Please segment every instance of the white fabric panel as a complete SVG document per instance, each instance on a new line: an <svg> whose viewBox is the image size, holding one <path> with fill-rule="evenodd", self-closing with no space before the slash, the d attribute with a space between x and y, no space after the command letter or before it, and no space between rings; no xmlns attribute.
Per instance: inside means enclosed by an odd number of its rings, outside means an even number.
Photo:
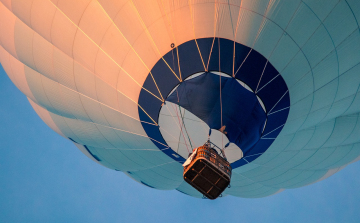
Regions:
<svg viewBox="0 0 360 223"><path fill-rule="evenodd" d="M14 14L21 20L26 24L29 25L31 24L31 11L34 0L29 0L25 1L19 0L12 0L11 5L11 9Z"/></svg>
<svg viewBox="0 0 360 223"><path fill-rule="evenodd" d="M74 61L69 57L58 49L54 48L53 53L53 65L56 78L57 82L67 87L72 89L77 90L74 79Z"/></svg>
<svg viewBox="0 0 360 223"><path fill-rule="evenodd" d="M171 23L173 32L176 39L177 45L179 45L189 40L194 39L193 25L190 12L190 8L189 7L185 1L180 1L182 2L176 2L176 4L180 4L182 3L187 5L183 7L177 6L170 4L170 11L172 11L169 16Z"/></svg>
<svg viewBox="0 0 360 223"><path fill-rule="evenodd" d="M297 11L301 5L302 1L300 0L295 0L293 1L276 1L273 7L270 8L267 13L267 17L283 29L286 29L293 16Z"/></svg>
<svg viewBox="0 0 360 223"><path fill-rule="evenodd" d="M88 6L87 4L86 9L83 13L79 14L81 15L81 19L78 23L74 20L72 18L72 21L76 23L82 31L86 33L88 37L94 41L97 45L100 45L103 38L106 32L112 23L112 22L105 12L102 7L100 7L98 2L96 1L89 1ZM69 1L71 5L73 4L73 1Z"/></svg>
<svg viewBox="0 0 360 223"><path fill-rule="evenodd" d="M68 92L70 96L71 91L58 83L55 82L28 68L25 71L30 88L34 94L35 98L36 98L40 105L46 108L55 109L51 112L71 118L81 118L86 120L90 120L89 119L84 112L79 109L78 108L78 112L72 110L70 106L71 101L67 101L71 98L65 94ZM78 104L74 106L79 106Z"/></svg>
<svg viewBox="0 0 360 223"><path fill-rule="evenodd" d="M309 142L306 146L307 149L317 149L321 147L331 135L333 131L335 124L335 120L330 120L330 121L323 123L315 127L315 130L313 136Z"/></svg>
<svg viewBox="0 0 360 223"><path fill-rule="evenodd" d="M24 69L24 65L11 55L2 47L0 45L0 61L2 66L7 74L11 80L21 92L25 94L25 95L33 100L35 100L35 99L28 85L25 74Z"/></svg>
<svg viewBox="0 0 360 223"><path fill-rule="evenodd" d="M60 116L49 111L49 113L51 117L55 124L65 136L72 139L76 142L82 145L85 145L85 143L81 141L81 140L72 129L71 130L66 122L64 117Z"/></svg>
<svg viewBox="0 0 360 223"><path fill-rule="evenodd" d="M319 173L315 171L302 171L301 173L296 175L296 177L290 179L284 182L282 182L278 184L274 184L274 186L283 188L287 188L294 187L294 185L297 185L303 182L308 179L313 177L318 179L319 178L322 176L320 175L324 173L323 172L319 172Z"/></svg>
<svg viewBox="0 0 360 223"><path fill-rule="evenodd" d="M246 169L244 165L244 168L246 170L250 164L259 165L261 166L273 159L278 156L280 152L274 152L266 151L265 153L264 153L259 157L255 160L249 164L246 165ZM237 168L236 171L237 172L242 173L240 172L244 172L243 169L243 168ZM272 148L277 148L276 146L272 146ZM276 150L274 149L272 149L272 151ZM259 167L261 168L263 167Z"/></svg>
<svg viewBox="0 0 360 223"><path fill-rule="evenodd" d="M303 103L302 101L307 99L311 94L314 90L314 80L312 74L312 72L308 72L299 79L293 86L289 86L290 97L291 107L298 104L299 103Z"/></svg>
<svg viewBox="0 0 360 223"><path fill-rule="evenodd" d="M33 94L35 99L36 99L36 103L53 113L60 114L60 113L53 104L49 100L45 92L43 87L42 78L41 74L26 66L24 66L24 70L26 78L27 81L30 89ZM69 113L65 114L72 117L73 117L73 115ZM57 89L51 89L54 91ZM55 104L56 104L56 102L52 102Z"/></svg>
<svg viewBox="0 0 360 223"><path fill-rule="evenodd" d="M284 151L291 150L300 150L309 143L309 142L313 137L315 130L314 128L310 129L307 129L302 131L298 131L294 136L289 144L284 149Z"/></svg>
<svg viewBox="0 0 360 223"><path fill-rule="evenodd" d="M237 7L230 6L226 4L218 4L216 10L217 10L216 25L216 36L221 37L227 39L234 40L235 38L237 20L239 12L239 8ZM204 4L200 4L191 6L195 9L199 7L200 7ZM202 13L197 16L202 17L202 15L207 13ZM210 10L209 15L213 15ZM194 22L196 22L196 17L194 17ZM194 30L198 30L196 26ZM213 26L209 26L210 30ZM200 26L204 24L203 23L198 25ZM197 12L194 10L195 14ZM200 35L204 37L206 36L202 35ZM197 33L196 31L194 32ZM195 35L198 36L197 34ZM213 33L212 36L214 35Z"/></svg>
<svg viewBox="0 0 360 223"><path fill-rule="evenodd" d="M161 4L154 4L154 2L148 1L145 2L141 0L131 0L130 3L130 4L133 9L133 13L137 14L141 20L143 24L147 27L148 27L155 23L155 21L159 19L161 16L161 12L159 6Z"/></svg>
<svg viewBox="0 0 360 223"><path fill-rule="evenodd" d="M305 170L314 169L313 167L320 163L321 163L334 153L334 152L336 149L336 147L331 147L329 148L324 148L317 150L313 150L316 151L316 152L304 162L302 163L298 166L296 168Z"/></svg>
<svg viewBox="0 0 360 223"><path fill-rule="evenodd" d="M111 108L118 110L120 109L120 105L118 103L117 99L118 93L116 89L110 86L103 81L98 78L95 78L95 84L98 101L105 105L106 105Z"/></svg>
<svg viewBox="0 0 360 223"><path fill-rule="evenodd" d="M272 59L270 61L277 70L281 72L287 65L291 60L291 59L295 57L299 50L299 46L291 39L289 35L283 35L279 41L270 59Z"/></svg>
<svg viewBox="0 0 360 223"><path fill-rule="evenodd" d="M354 94L345 98L334 102L331 107L328 114L322 121L326 121L332 119L333 119L341 115L345 115L347 111L351 111L349 109L353 103L355 98L356 94ZM356 109L353 111L349 113L352 114L360 111L359 107L356 111Z"/></svg>
<svg viewBox="0 0 360 223"><path fill-rule="evenodd" d="M336 147L331 147L329 148L324 148L317 150L312 150L316 152L315 153L305 161L297 166L296 168L305 170L312 169L312 167L322 162L330 156L336 149Z"/></svg>
<svg viewBox="0 0 360 223"><path fill-rule="evenodd" d="M331 169L330 166L339 161L343 158L352 150L353 146L354 145L343 145L345 146L340 146L335 148L334 152L323 161L311 168L314 169ZM355 155L354 159L356 157Z"/></svg>
<svg viewBox="0 0 360 223"><path fill-rule="evenodd" d="M16 51L16 55L18 56L19 61L23 62L25 64L33 69L36 69L33 56L33 43L34 31L32 30L27 26L23 23L21 21L17 20L15 23L14 33L14 39Z"/></svg>
<svg viewBox="0 0 360 223"><path fill-rule="evenodd" d="M241 173L242 176L245 177L254 182L257 182L254 179L257 177L267 173L271 172L276 168L274 167L269 167L265 168L261 167L259 167ZM276 174L275 171L273 175Z"/></svg>
<svg viewBox="0 0 360 223"><path fill-rule="evenodd" d="M104 116L103 112L102 105L100 104L96 101L90 98L89 98L82 95L80 96L82 104L87 114L94 123L97 123L103 125L109 126L109 122L107 120Z"/></svg>
<svg viewBox="0 0 360 223"><path fill-rule="evenodd" d="M256 37L258 35L258 31L260 26L264 19L263 17L253 12L248 10L243 5L242 8L240 12L239 24L237 25L238 27L236 35L236 41L250 47L254 46Z"/></svg>
<svg viewBox="0 0 360 223"><path fill-rule="evenodd" d="M137 101L139 93L146 78L149 72L149 70L144 66L139 66L140 62L137 55L133 51L129 51L129 53L126 58L123 62L124 63L118 77L117 84L117 89L132 100ZM158 59L153 59L156 58L155 53L149 52L147 56L139 54L140 56L145 63L151 63L155 64ZM144 34L139 37L139 40L135 43L134 48L136 50L139 48L145 47L146 48L145 44L147 41L147 36ZM158 95L158 92L152 92L153 94ZM149 62L150 57L152 61Z"/></svg>
<svg viewBox="0 0 360 223"><path fill-rule="evenodd" d="M123 171L136 171L140 169L144 169L144 168L153 166L152 164L139 162L139 160L133 159L133 155L132 154L136 152L128 151L123 151L115 149L108 149L96 148L92 147L92 151L98 155L99 155L100 159L106 160L110 160L115 166L115 169Z"/></svg>
<svg viewBox="0 0 360 223"><path fill-rule="evenodd" d="M36 70L40 73L49 78L55 81L59 81L60 78L58 79L54 70L55 69L54 56L54 51L58 51L53 45L35 33L33 41L33 45L36 50L33 51L34 63L36 66ZM58 55L61 53L57 53ZM59 57L61 56L56 56ZM59 63L58 61L57 64Z"/></svg>
<svg viewBox="0 0 360 223"><path fill-rule="evenodd" d="M323 85L329 84L332 80L336 79L339 75L338 69L339 65L337 61L338 60L338 56L336 51L333 51L328 55L320 62L314 67L312 72L314 80L314 86L315 90L319 90L321 88L325 86Z"/></svg>
<svg viewBox="0 0 360 223"><path fill-rule="evenodd" d="M306 0L302 0L303 4L304 4L312 10L316 15L319 19L322 22L337 5L339 2L338 0L334 0L318 1Z"/></svg>
<svg viewBox="0 0 360 223"><path fill-rule="evenodd" d="M110 148L114 146L101 134L102 133L98 130L97 126L91 123L80 121L81 120L71 119L66 118L63 120L65 120L70 129L72 129L77 135L80 138L84 145L102 148Z"/></svg>
<svg viewBox="0 0 360 223"><path fill-rule="evenodd" d="M277 5L274 5L275 1L268 0L262 1L264 0L246 0L241 3L241 7L248 9L249 11L253 11L257 13L266 17L271 10L271 8L275 7ZM226 1L222 1L225 3L226 3Z"/></svg>
<svg viewBox="0 0 360 223"><path fill-rule="evenodd" d="M109 128L109 127L99 125L78 120L65 118L66 123L70 129L74 130L73 131L81 141L81 143L90 146L101 148L117 148L126 150L147 149L156 149L149 139L146 137L132 134L132 133ZM107 133L113 131L117 135L111 134L107 134L106 136L102 133Z"/></svg>
<svg viewBox="0 0 360 223"><path fill-rule="evenodd" d="M349 111L350 106L352 105L357 94L353 92L357 92L358 88L359 88L360 78L358 74L360 67L359 65L357 65L351 69L340 76L339 79L338 88L335 101L333 105L332 103L331 109L328 114L324 120L324 121L330 119L331 119L344 114L344 112ZM351 114L360 110L360 108L351 111L347 114Z"/></svg>
<svg viewBox="0 0 360 223"><path fill-rule="evenodd" d="M359 11L360 6L360 2L355 0L349 0L345 1L347 2L349 6L352 10L352 12L354 16L358 23L360 20L360 9Z"/></svg>
<svg viewBox="0 0 360 223"><path fill-rule="evenodd" d="M231 188L234 187L244 187L249 186L254 184L254 181L248 178L241 174L235 173L233 171L231 183ZM228 192L230 191L229 189Z"/></svg>
<svg viewBox="0 0 360 223"><path fill-rule="evenodd" d="M128 43L123 43L123 41L119 41L120 37L116 38L112 38L115 36L113 35L118 36L116 31L112 26L107 33L104 38L103 44L100 46L104 51L99 50L97 54L96 60L94 66L95 72L99 78L105 84L109 86L114 89L116 89L118 80L118 76L122 68L119 64L123 61L130 47ZM123 49L121 50L107 50L113 53L109 54L105 54L106 50L111 47L117 49ZM108 39L107 36L113 37ZM113 62L117 60L117 63ZM138 62L140 66L140 61L138 61Z"/></svg>
<svg viewBox="0 0 360 223"><path fill-rule="evenodd" d="M0 4L2 4L7 7L7 8L11 10L12 6L11 8L11 1L13 0L0 0Z"/></svg>
<svg viewBox="0 0 360 223"><path fill-rule="evenodd" d="M126 150L122 150L121 153L125 156L131 161L137 164L139 166L135 169L131 169L134 171L144 170L150 168L152 168L158 165L164 165L164 163L159 163L159 162L160 161L147 159L147 158L142 156L142 151L136 151ZM157 162L158 163L155 163L153 162Z"/></svg>
<svg viewBox="0 0 360 223"><path fill-rule="evenodd" d="M17 57L16 52L14 39L15 29L15 23L17 19L3 4L4 3L0 3L0 34L1 32L0 38L0 42L4 49L6 50L15 57Z"/></svg>
<svg viewBox="0 0 360 223"><path fill-rule="evenodd" d="M170 169L170 165L168 169L167 168L168 171L173 173L174 174L180 174L178 168L182 168L182 166L180 163L174 162L172 161L175 161L159 150L154 147L156 146L149 144L151 145L145 145L148 146L140 149L142 150L136 150L135 152L141 156L145 158L147 158L155 165L161 165L165 164L172 163L171 167Z"/></svg>
<svg viewBox="0 0 360 223"><path fill-rule="evenodd" d="M295 156L300 152L298 151L294 151L286 150L288 151L284 151L278 154L274 158L263 164L265 166L271 167L275 167L280 165L284 163L289 160Z"/></svg>
<svg viewBox="0 0 360 223"><path fill-rule="evenodd" d="M360 95L360 86L357 93L356 93L354 98L352 102L351 103L350 107L344 112L344 115L351 114L358 112L359 112Z"/></svg>
<svg viewBox="0 0 360 223"><path fill-rule="evenodd" d="M300 170L290 170L285 173L268 180L262 181L261 180L261 184L266 185L264 186L280 187L278 188L282 187L283 182L284 183L292 180L302 173L304 171ZM279 186L280 184L281 186Z"/></svg>
<svg viewBox="0 0 360 223"><path fill-rule="evenodd" d="M339 1L339 3L333 8L331 12L326 18L323 22L336 46L349 36L350 34L358 28L358 26L354 17L351 11L346 2L347 1Z"/></svg>
<svg viewBox="0 0 360 223"><path fill-rule="evenodd" d="M330 109L336 95L337 85L338 87L338 81L336 80L326 85L322 88L314 92L313 97L314 95L311 111L302 127L305 128L316 125L318 123L322 121L328 113Z"/></svg>
<svg viewBox="0 0 360 223"><path fill-rule="evenodd" d="M79 24L85 11L93 1L89 0L78 1L66 0L61 0L56 3L56 6L72 21L76 24Z"/></svg>
<svg viewBox="0 0 360 223"><path fill-rule="evenodd" d="M115 165L117 170L125 171L129 171L138 170L144 168L143 165L137 163L132 160L127 156L120 150L114 149L106 149L106 151L102 151L107 153L107 156L111 156L111 160L115 160Z"/></svg>
<svg viewBox="0 0 360 223"><path fill-rule="evenodd" d="M121 8L125 6L124 5L129 3L129 0L100 0L98 1L101 6L106 12L111 19L112 17L112 19L117 16ZM124 18L126 18L125 16Z"/></svg>
<svg viewBox="0 0 360 223"><path fill-rule="evenodd" d="M294 40L300 47L303 46L316 30L320 25L321 23L313 12L306 5L302 3L298 7L296 11L286 29L286 31Z"/></svg>
<svg viewBox="0 0 360 223"><path fill-rule="evenodd" d="M28 97L29 102L35 111L39 116L46 124L47 125L53 130L60 135L66 138L66 136L62 133L53 120L48 110L45 109L40 106L30 99Z"/></svg>
<svg viewBox="0 0 360 223"><path fill-rule="evenodd" d="M296 91L292 87L300 81L301 81L303 77L311 72L310 69L311 69L308 62L302 53L299 51L296 55L290 62L282 72L281 70L281 74L287 84L288 88L292 89L290 96L294 97L293 94L299 94L294 98L299 98L302 94L299 95L300 92Z"/></svg>
<svg viewBox="0 0 360 223"><path fill-rule="evenodd" d="M284 30L279 27L279 26L268 19L264 19L263 26L257 37L256 41L254 45L254 49L260 53L265 57L269 59L272 63L272 61L278 59L275 57L274 59L273 54L275 49L278 45L284 34ZM239 28L238 31L239 33Z"/></svg>
<svg viewBox="0 0 360 223"><path fill-rule="evenodd" d="M138 119L133 118L120 113L106 106L102 105L100 105L102 112L103 115L110 126L116 128L128 131L136 132L137 134L146 135Z"/></svg>
<svg viewBox="0 0 360 223"><path fill-rule="evenodd" d="M74 43L72 50L73 54L73 58L81 64L87 69L93 72L94 72L94 66L96 58L97 53L99 50L99 46L88 37L84 32L78 31L77 31L74 37Z"/></svg>
<svg viewBox="0 0 360 223"><path fill-rule="evenodd" d="M347 71L352 68L359 63L360 57L360 34L358 29L351 34L343 41L341 42L337 48L337 50L339 58L339 65L340 73L343 73Z"/></svg>
<svg viewBox="0 0 360 223"><path fill-rule="evenodd" d="M290 106L290 111L288 117L288 119L282 131L286 134L293 133L299 129L302 125L306 119L307 115L310 111L313 99L313 95L310 95L307 97L295 104ZM291 91L290 94L291 96Z"/></svg>
<svg viewBox="0 0 360 223"><path fill-rule="evenodd" d="M136 0L131 1L134 7L135 12L133 13L138 14L138 19L140 20L141 24L145 26L143 31L148 34L148 38L150 39L153 44L149 46L151 46L156 50L157 56L161 56L166 54L167 52L171 50L170 46L171 42L169 34L167 32L166 23L165 17L162 17L160 6L161 6L160 1L158 4L154 4L154 2L148 1Z"/></svg>
<svg viewBox="0 0 360 223"><path fill-rule="evenodd" d="M360 64L357 64L357 65L344 73L339 77L339 83L338 90L336 98L336 100L340 100L345 98L349 96L355 97L354 91L355 92L357 92L360 82L360 75L358 75L360 72Z"/></svg>
<svg viewBox="0 0 360 223"><path fill-rule="evenodd" d="M88 147L92 154L98 158L100 163L108 163L106 164L113 166L109 168L113 169L123 171L131 170L135 168L136 169L142 168L142 166L135 163L131 161L125 162L122 160L128 160L128 157L124 156L121 152L117 151L94 147ZM118 153L113 153L116 152Z"/></svg>
<svg viewBox="0 0 360 223"><path fill-rule="evenodd" d="M355 143L360 141L359 134L360 136L360 115L359 113L353 116L357 116L357 119L354 127L351 133L349 134L347 139L342 143L344 144L348 144Z"/></svg>
<svg viewBox="0 0 360 223"><path fill-rule="evenodd" d="M80 64L76 62L74 64L74 76L75 82L78 92L89 97L93 99L97 99L96 86L96 78L93 73L88 70Z"/></svg>
<svg viewBox="0 0 360 223"><path fill-rule="evenodd" d="M319 27L314 33L304 46L302 48L304 53L308 59L312 67L314 67L325 57L333 50L335 46L334 46L333 42L326 29L324 26L319 26Z"/></svg>
<svg viewBox="0 0 360 223"><path fill-rule="evenodd" d="M47 78L34 71L27 67L27 77L31 84L31 89L36 93L35 97L39 99L39 103L56 113L65 115L71 118L75 117L79 119L90 121L102 124L109 125L101 110L102 109L113 116L117 115L111 120L118 119L122 120L121 116L125 116L128 120L121 122L122 125L115 126L115 127L127 130L126 123L130 123L130 126L134 127L131 131L137 130L138 133L145 134L140 123L134 122L134 118L131 118L125 114L122 114L112 108L111 107L99 104L98 102L83 95L80 95L74 91ZM44 86L45 88L45 95L41 93ZM96 108L100 109L96 114ZM96 115L92 115L95 111ZM114 123L119 123L118 121ZM50 99L51 103L48 100Z"/></svg>
<svg viewBox="0 0 360 223"><path fill-rule="evenodd" d="M191 22L191 28L187 31L194 35L194 30L195 32L196 39L206 37L214 37L214 35L219 35L219 33L223 33L223 30L221 30L222 23L221 19L221 15L230 16L225 13L224 15L224 5L218 4L214 2L207 2L203 1L197 4L193 1L196 4L192 4L191 9L192 15ZM166 11L170 15L166 15L171 18L172 12ZM233 18L237 17L237 14L233 13ZM231 32L232 37L228 39L234 39L232 33ZM227 6L226 10L229 10L229 7ZM239 11L238 7L236 11ZM166 4L171 4L170 2ZM169 29L171 30L171 26ZM226 30L229 31L231 30Z"/></svg>
<svg viewBox="0 0 360 223"><path fill-rule="evenodd" d="M278 168L271 169L271 171L265 172L256 176L250 176L245 173L243 173L243 175L256 182L260 182L261 183L263 181L269 180L284 174L290 170L286 169L280 167Z"/></svg>
<svg viewBox="0 0 360 223"><path fill-rule="evenodd" d="M277 166L280 168L287 169L298 169L298 165L302 164L304 162L314 155L316 152L316 150L304 150L306 149L299 151L291 158L283 163L279 163Z"/></svg>
<svg viewBox="0 0 360 223"><path fill-rule="evenodd" d="M108 1L101 0L99 2L103 7L111 18L116 26L121 32L131 45L135 42L139 35L143 32L143 28L140 21L134 10L133 6L130 1L126 0L116 1L111 1L116 3L110 5ZM106 5L109 4L109 6Z"/></svg>
<svg viewBox="0 0 360 223"><path fill-rule="evenodd" d="M73 54L73 44L75 36L77 32L77 26L73 23L58 10L57 11L53 19L53 21L51 31L51 43L58 48L63 52L72 58Z"/></svg>
<svg viewBox="0 0 360 223"><path fill-rule="evenodd" d="M107 140L111 145L111 147L106 147L109 148L117 148L123 150L130 150L131 148L120 138L118 134L116 134L115 130L104 126L98 125L97 124L97 128L101 133Z"/></svg>
<svg viewBox="0 0 360 223"><path fill-rule="evenodd" d="M341 145L342 145L345 140L349 138L349 137L353 131L356 125L357 119L358 121L358 116L344 116L342 117L336 118L334 129L331 135L324 145L322 146L327 147Z"/></svg>
<svg viewBox="0 0 360 223"><path fill-rule="evenodd" d="M54 17L57 10L56 9L51 1L47 0L34 0L32 4L31 13L31 20L30 24L27 24L37 33L44 38L50 42L52 38L51 33L52 26Z"/></svg>

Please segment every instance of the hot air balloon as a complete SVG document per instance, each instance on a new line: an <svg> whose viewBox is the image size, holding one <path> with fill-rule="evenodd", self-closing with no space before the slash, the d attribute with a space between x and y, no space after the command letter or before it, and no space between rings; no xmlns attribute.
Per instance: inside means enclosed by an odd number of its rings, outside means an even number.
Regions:
<svg viewBox="0 0 360 223"><path fill-rule="evenodd" d="M46 124L60 135L74 142L75 146L96 163L124 173L138 182L152 188L178 191L194 197L204 197L201 193L183 180L184 163L196 148L203 146L209 140L214 146L214 151L226 158L232 170L230 186L221 194L252 198L268 196L287 189L300 187L325 179L360 158L360 30L360 2L356 0L233 0L229 1L213 0L81 0L0 0L0 61L11 80L27 97L33 108Z"/></svg>

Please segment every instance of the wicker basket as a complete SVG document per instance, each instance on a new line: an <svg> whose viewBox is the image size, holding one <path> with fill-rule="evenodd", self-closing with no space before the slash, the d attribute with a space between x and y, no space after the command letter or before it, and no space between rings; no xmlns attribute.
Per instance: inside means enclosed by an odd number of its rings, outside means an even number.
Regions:
<svg viewBox="0 0 360 223"><path fill-rule="evenodd" d="M192 159L191 163L184 167L184 175L183 173L184 180L200 192L205 196L210 199L216 199L228 186L230 182L232 169L229 162L222 157L213 149L207 144L198 148L196 154Z"/></svg>

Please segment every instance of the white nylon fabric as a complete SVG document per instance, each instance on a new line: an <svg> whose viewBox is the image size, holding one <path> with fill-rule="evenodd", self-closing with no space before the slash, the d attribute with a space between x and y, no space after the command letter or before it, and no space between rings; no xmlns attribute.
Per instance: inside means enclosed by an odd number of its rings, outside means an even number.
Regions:
<svg viewBox="0 0 360 223"><path fill-rule="evenodd" d="M28 98L35 110L47 125L64 137L71 138L79 149L93 160L109 168L122 171L135 180L151 187L167 190L174 189L195 197L201 197L200 193L182 181L182 166L160 151L148 137L140 122L138 100L143 84L153 66L170 50L172 42L177 46L192 39L219 37L238 42L259 52L278 70L288 86L291 104L288 119L280 134L268 150L255 161L233 170L231 185L223 194L244 197L262 197L277 193L289 188L304 186L329 177L360 157L360 33L359 29L360 13L360 2L356 0L194 0L83 0L0 0L0 62L12 81ZM161 101L167 96L155 90L151 95Z"/></svg>

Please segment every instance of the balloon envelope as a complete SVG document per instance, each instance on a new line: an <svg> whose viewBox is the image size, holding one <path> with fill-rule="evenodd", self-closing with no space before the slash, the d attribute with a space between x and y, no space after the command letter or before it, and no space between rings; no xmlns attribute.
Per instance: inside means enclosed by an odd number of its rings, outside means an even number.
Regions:
<svg viewBox="0 0 360 223"><path fill-rule="evenodd" d="M220 147L225 147L225 153L233 168L231 186L223 194L244 197L264 197L286 189L304 186L326 178L360 158L360 120L360 64L360 2L355 0L288 1L284 0L183 1L125 0L63 0L59 1L41 0L0 0L0 62L13 82L28 98L34 109L46 124L62 136L72 141L86 155L95 162L112 169L122 171L130 177L146 186L166 190L174 189L194 197L203 196L182 180L183 163L192 149L203 144L209 136Z"/></svg>

